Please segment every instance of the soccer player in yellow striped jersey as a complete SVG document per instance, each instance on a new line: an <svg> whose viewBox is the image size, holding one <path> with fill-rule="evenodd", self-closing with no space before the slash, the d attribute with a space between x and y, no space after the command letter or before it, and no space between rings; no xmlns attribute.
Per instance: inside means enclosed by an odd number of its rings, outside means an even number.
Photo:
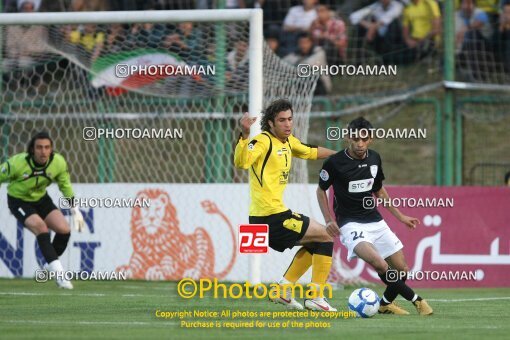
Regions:
<svg viewBox="0 0 510 340"><path fill-rule="evenodd" d="M291 103L283 99L279 99L270 104L263 113L261 121L262 132L249 141L250 126L256 121L246 113L241 119L242 132L235 150L234 162L236 167L250 170L250 196L249 223L254 224L269 224L269 245L272 249L282 252L297 245L302 245L295 255L291 264L278 284L295 283L312 265L312 285L320 292L328 277L332 262L333 240L324 226L304 215L294 212L287 208L283 202L283 193L288 181L293 157L313 160L326 158L336 153L332 150L303 143L292 134L293 120L293 112ZM305 299L304 304L307 309L322 311L336 311L321 294L312 299ZM293 298L289 288L280 297L272 300L292 309L303 309L302 305Z"/></svg>

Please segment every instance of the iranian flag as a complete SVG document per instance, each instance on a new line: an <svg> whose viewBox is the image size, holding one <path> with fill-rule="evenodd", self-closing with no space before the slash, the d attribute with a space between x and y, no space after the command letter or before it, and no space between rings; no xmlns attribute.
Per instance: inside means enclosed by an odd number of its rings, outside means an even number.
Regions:
<svg viewBox="0 0 510 340"><path fill-rule="evenodd" d="M105 55L96 59L93 63L91 69L91 83L94 88L105 87L107 92L111 95L116 96L120 95L130 89L136 89L153 83L161 79L171 76L189 76L197 80L201 79L199 75L200 72L196 72L196 66L191 67L181 60L179 56L169 52L155 49L135 49L137 50L125 51Z"/></svg>

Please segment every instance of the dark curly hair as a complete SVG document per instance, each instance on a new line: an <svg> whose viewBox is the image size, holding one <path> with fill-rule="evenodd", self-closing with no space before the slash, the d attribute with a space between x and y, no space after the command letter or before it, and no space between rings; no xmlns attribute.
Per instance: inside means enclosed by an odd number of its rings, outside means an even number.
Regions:
<svg viewBox="0 0 510 340"><path fill-rule="evenodd" d="M35 141L39 139L47 139L50 141L50 145L51 145L53 149L53 141L50 136L48 132L44 131L42 131L37 133L32 137L27 146L27 153L31 155L35 154L34 153Z"/></svg>
<svg viewBox="0 0 510 340"><path fill-rule="evenodd" d="M270 126L268 122L271 121L274 123L276 117L279 112L290 110L293 115L293 111L292 104L286 99L278 99L269 104L269 105L263 112L261 123L261 130L270 132Z"/></svg>

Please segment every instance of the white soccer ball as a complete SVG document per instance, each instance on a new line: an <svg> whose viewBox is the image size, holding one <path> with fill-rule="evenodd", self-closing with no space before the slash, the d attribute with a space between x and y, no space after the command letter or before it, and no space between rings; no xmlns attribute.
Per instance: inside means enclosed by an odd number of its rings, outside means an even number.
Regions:
<svg viewBox="0 0 510 340"><path fill-rule="evenodd" d="M348 308L357 314L358 317L368 318L371 317L377 313L380 305L380 301L379 297L376 292L368 288L359 288L352 292L348 300Z"/></svg>

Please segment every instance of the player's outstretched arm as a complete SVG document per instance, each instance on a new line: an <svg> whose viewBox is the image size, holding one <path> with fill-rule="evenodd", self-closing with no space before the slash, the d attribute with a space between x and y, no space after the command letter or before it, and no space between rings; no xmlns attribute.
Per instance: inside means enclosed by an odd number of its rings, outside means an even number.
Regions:
<svg viewBox="0 0 510 340"><path fill-rule="evenodd" d="M312 145L304 143L294 136L291 135L289 138L289 142L291 146L292 150L292 156L295 157L309 160L324 159L336 153L336 151L315 145Z"/></svg>
<svg viewBox="0 0 510 340"><path fill-rule="evenodd" d="M319 145L318 149L317 158L320 159L324 159L329 157L338 152L327 148L321 147Z"/></svg>
<svg viewBox="0 0 510 340"><path fill-rule="evenodd" d="M387 192L383 186L378 191L374 193L376 197L381 199L389 203L384 205L392 214L394 216L408 227L415 230L417 224L421 224L420 223L419 219L402 214L398 208L391 206L391 201L389 196Z"/></svg>

